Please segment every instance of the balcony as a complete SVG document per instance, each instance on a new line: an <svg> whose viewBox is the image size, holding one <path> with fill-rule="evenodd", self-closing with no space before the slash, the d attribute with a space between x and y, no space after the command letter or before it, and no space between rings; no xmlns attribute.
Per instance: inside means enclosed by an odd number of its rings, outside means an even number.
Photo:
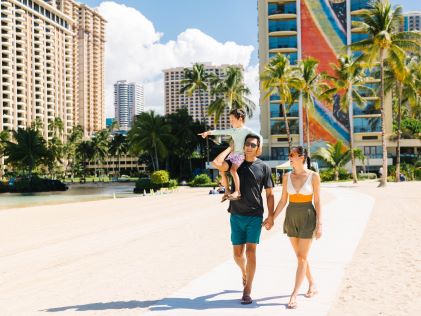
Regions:
<svg viewBox="0 0 421 316"><path fill-rule="evenodd" d="M6 16L8 15L3 16L3 12L4 14L3 10L1 13L2 13L1 21L6 23L8 24L12 24L13 22L12 18L10 17L12 16Z"/></svg>
<svg viewBox="0 0 421 316"><path fill-rule="evenodd" d="M6 41L10 41L13 37L11 33L1 31L3 32L1 32L2 42L4 37L6 40Z"/></svg>
<svg viewBox="0 0 421 316"><path fill-rule="evenodd" d="M4 31L3 30L8 32L12 32L13 28L12 29L12 24L8 23L10 24L6 24L2 23L1 26L1 30ZM3 32L1 33L3 34Z"/></svg>
<svg viewBox="0 0 421 316"><path fill-rule="evenodd" d="M15 42L17 43L15 44L24 45L26 46L26 41L22 38L18 39L17 38ZM25 50L26 49L22 50L25 51Z"/></svg>

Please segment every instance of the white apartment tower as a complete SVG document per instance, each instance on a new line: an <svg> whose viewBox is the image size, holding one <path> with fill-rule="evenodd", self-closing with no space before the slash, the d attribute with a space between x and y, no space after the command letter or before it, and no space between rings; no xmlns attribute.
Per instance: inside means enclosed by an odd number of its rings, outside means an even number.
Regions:
<svg viewBox="0 0 421 316"><path fill-rule="evenodd" d="M68 133L75 125L82 125L86 136L105 127L104 78L104 65L105 21L95 10L71 0L0 0L1 15L0 38L0 130L14 130L18 128L25 128L38 119L43 123L43 136L48 137L48 125L57 116L64 122L64 132Z"/></svg>
<svg viewBox="0 0 421 316"><path fill-rule="evenodd" d="M144 89L142 85L137 83L128 83L125 79L114 84L114 98L115 116L121 130L127 130L131 127L134 117L144 111Z"/></svg>
<svg viewBox="0 0 421 316"><path fill-rule="evenodd" d="M203 108L203 112L206 116L208 107L216 97L211 95L208 91L203 92L200 96L198 91L194 92L192 96L188 96L187 93L180 94L180 90L183 86L182 81L184 78L184 68L182 67L164 69L165 101L165 114L175 113L179 109L186 108L193 119L202 122L202 106ZM214 125L214 117L208 117L207 120L208 125L216 129L226 129L230 128L228 111L224 111L226 112L221 116L217 125ZM205 69L206 73L211 74L211 73L222 79L225 75L225 71L227 67L232 65L225 65L215 66L205 62ZM238 67L242 70L242 65L234 65Z"/></svg>

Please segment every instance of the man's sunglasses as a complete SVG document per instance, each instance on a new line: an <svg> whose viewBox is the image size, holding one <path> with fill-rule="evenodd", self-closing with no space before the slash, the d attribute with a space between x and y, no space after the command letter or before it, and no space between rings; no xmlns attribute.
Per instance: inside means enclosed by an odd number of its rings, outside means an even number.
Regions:
<svg viewBox="0 0 421 316"><path fill-rule="evenodd" d="M257 144L248 142L246 143L245 144L246 147L250 147L254 149L257 148Z"/></svg>

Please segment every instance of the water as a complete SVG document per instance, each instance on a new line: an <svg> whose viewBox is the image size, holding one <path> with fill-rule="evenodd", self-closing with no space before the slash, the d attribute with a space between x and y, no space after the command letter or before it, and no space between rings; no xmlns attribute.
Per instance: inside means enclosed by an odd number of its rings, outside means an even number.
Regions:
<svg viewBox="0 0 421 316"><path fill-rule="evenodd" d="M20 193L4 193L0 194L0 210L5 209L25 207L52 204L59 204L107 199L118 198L134 197L133 191L134 187L134 183L127 183L123 184L115 183L104 183L92 184L77 184L69 185L69 190L62 192L50 192L22 194Z"/></svg>

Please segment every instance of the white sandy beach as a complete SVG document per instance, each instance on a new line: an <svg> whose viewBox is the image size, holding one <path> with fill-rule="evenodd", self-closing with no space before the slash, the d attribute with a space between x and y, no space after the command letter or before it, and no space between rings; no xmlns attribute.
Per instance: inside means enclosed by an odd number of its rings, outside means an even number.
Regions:
<svg viewBox="0 0 421 316"><path fill-rule="evenodd" d="M142 197L6 210L0 211L0 315L46 315L51 314L76 315L139 315L158 302L185 287L218 266L230 264L231 256L231 246L229 236L229 219L225 204L219 203L220 196L207 195L207 189L181 189L175 193L166 195ZM376 197L375 207L365 232L352 260L345 270L345 276L342 286L337 287L336 301L332 300L330 315L414 315L420 310L415 299L420 296L420 259L419 255L421 212L420 183L391 184L384 190L375 188L377 183L364 183L350 189ZM274 230L262 233L262 246L280 236L281 222ZM335 185L329 185L322 192L323 201L327 204L334 200ZM351 184L339 184L338 187L349 187ZM334 226L335 216L330 224ZM279 198L279 188L275 198Z"/></svg>

